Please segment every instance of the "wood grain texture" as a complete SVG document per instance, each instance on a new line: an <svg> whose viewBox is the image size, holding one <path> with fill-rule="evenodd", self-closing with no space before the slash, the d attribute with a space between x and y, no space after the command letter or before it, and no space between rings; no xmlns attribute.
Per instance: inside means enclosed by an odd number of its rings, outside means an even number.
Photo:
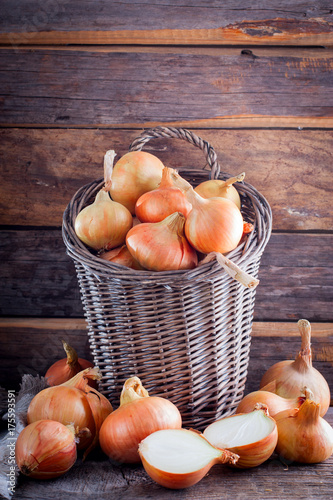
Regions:
<svg viewBox="0 0 333 500"><path fill-rule="evenodd" d="M222 4L216 0L207 5L197 0L183 4L173 1L159 1L115 2L99 1L97 10L94 2L86 0L80 3L80 9L67 0L50 1L38 4L38 10L31 1L21 0L13 4L8 0L2 2L2 10L0 42L10 44L16 47L26 43L87 44L202 44L222 44L316 45L329 45L332 41L333 28L330 4L326 1L320 1L315 4L304 0L294 1L292 6L285 0L278 5L272 0L267 0L259 6L248 0L241 5L241 17L239 16L240 6L235 0L228 0Z"/></svg>
<svg viewBox="0 0 333 500"><path fill-rule="evenodd" d="M0 270L0 278L2 286L0 309L0 316L71 318L84 316L73 261L66 255L60 229L33 230L3 230L0 234L0 259L2 263ZM283 234L273 234L262 257L259 277L260 281L256 294L255 321L296 321L303 316L314 322L333 322L331 302L333 295L333 271L331 253L333 242L333 234Z"/></svg>
<svg viewBox="0 0 333 500"><path fill-rule="evenodd" d="M0 223L4 225L45 226L61 226L63 212L76 190L95 179L103 177L103 156L108 149L115 149L119 157L127 152L130 144L141 132L136 130L36 129L1 129L0 134L0 165L2 176L0 187ZM195 133L210 143L216 151L223 171L236 175L242 171L246 172L246 181L253 185L266 197L273 209L273 230L333 230L333 218L331 210L332 187L328 180L332 173L333 131L291 130L212 130L197 129ZM167 165L174 168L192 168L201 169L205 167L205 161L201 151L181 140L151 140L144 149L157 156Z"/></svg>
<svg viewBox="0 0 333 500"><path fill-rule="evenodd" d="M109 52L46 50L20 50L16 51L3 49L0 53L0 66L4 68L0 73L1 105L0 125L36 125L89 126L101 124L113 126L124 126L135 123L144 127L147 123L193 123L226 117L245 116L300 118L333 117L333 109L330 97L330 79L333 61L333 50L325 51L326 57L312 58L298 57L297 52L292 52L289 57L282 56L260 57L239 51L239 55L205 55L186 53Z"/></svg>
<svg viewBox="0 0 333 500"><path fill-rule="evenodd" d="M0 318L0 331L2 342L0 385L8 389L17 388L24 373L43 376L50 365L57 360L65 357L62 346L61 339L65 340L76 349L80 357L93 361L90 351L85 321L81 319L39 319L24 317L26 318ZM270 366L279 361L295 358L300 349L300 338L297 327L297 321L276 323L268 322L254 322L247 379L245 393L258 390L261 377ZM333 324L312 323L312 341L313 365L324 375L333 393ZM259 334L264 330L265 335ZM20 348L24 343L24 349Z"/></svg>

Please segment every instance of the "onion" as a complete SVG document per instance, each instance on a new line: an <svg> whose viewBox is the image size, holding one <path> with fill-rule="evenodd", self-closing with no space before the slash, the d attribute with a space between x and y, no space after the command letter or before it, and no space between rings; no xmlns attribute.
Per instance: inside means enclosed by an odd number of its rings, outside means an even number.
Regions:
<svg viewBox="0 0 333 500"><path fill-rule="evenodd" d="M243 397L237 408L236 413L247 413L251 412L257 403L261 403L267 406L269 414L273 419L275 415L280 412L287 409L299 408L307 396L300 396L296 398L283 398L275 393L276 387L275 381L272 382L260 390L252 392ZM303 392L307 395L308 389L304 388Z"/></svg>
<svg viewBox="0 0 333 500"><path fill-rule="evenodd" d="M329 423L320 416L320 404L316 403L312 400L307 398L300 408L296 409L282 411L275 416L278 430L278 441L276 451L283 459L290 461L295 461L301 463L317 463L322 462L331 456L333 452L333 429Z"/></svg>
<svg viewBox="0 0 333 500"><path fill-rule="evenodd" d="M60 385L47 388L38 393L32 400L29 406L27 414L27 421L30 423L43 419L55 420L65 425L72 423L78 432L86 428L91 432L83 434L77 448L86 450L84 457L97 445L100 427L105 419L112 411L111 403L101 394L96 390L88 385L88 380L92 379L97 380L101 378L100 372L95 368L87 368L79 373L68 381Z"/></svg>
<svg viewBox="0 0 333 500"><path fill-rule="evenodd" d="M245 468L255 467L261 464L271 456L276 446L278 437L277 427L273 418L269 416L267 406L258 403L251 412L226 417L213 423L206 428L203 434L212 445L218 448L224 448L239 455L239 459L235 465L236 467Z"/></svg>
<svg viewBox="0 0 333 500"><path fill-rule="evenodd" d="M160 184L157 188L142 195L137 201L135 207L135 211L136 215L141 222L160 222L168 216L176 212L182 213L186 218L192 207L190 203L188 202L184 193L178 188L174 186L172 175L173 169L165 167L162 173L162 179Z"/></svg>
<svg viewBox="0 0 333 500"><path fill-rule="evenodd" d="M132 377L125 382L121 396L119 409L117 409L106 418L101 428L99 437L101 447L105 454L114 460L121 463L136 463L140 462L138 450L139 443L150 434L158 430L172 428L180 428L182 423L180 412L174 404L166 399L154 396L150 397L148 393L142 385L139 377Z"/></svg>
<svg viewBox="0 0 333 500"><path fill-rule="evenodd" d="M15 452L16 462L21 472L27 476L38 479L46 479L55 478L64 474L76 463L77 451L73 426L66 426L58 422L50 420L38 420L25 427L20 433L16 441Z"/></svg>
<svg viewBox="0 0 333 500"><path fill-rule="evenodd" d="M184 233L184 229L185 217L180 213L176 212L157 223L142 223L132 228L128 233L126 239L126 244L128 249L135 260L139 262L141 266L148 270L157 271L191 269L197 266L198 260L196 251L190 245L186 239Z"/></svg>
<svg viewBox="0 0 333 500"><path fill-rule="evenodd" d="M237 190L233 185L235 182L239 182L243 181L245 177L245 173L244 172L234 177L233 177L225 181L217 179L216 180L212 179L203 182L198 185L195 190L201 197L206 198L219 197L226 198L232 201L236 204L239 209L241 208L241 202L240 197Z"/></svg>
<svg viewBox="0 0 333 500"><path fill-rule="evenodd" d="M286 398L294 398L298 396L303 387L307 387L313 394L314 401L320 404L320 410L321 416L324 416L330 404L330 390L326 380L319 371L312 366L311 337L311 326L308 320L302 319L298 321L298 326L302 340L301 349L295 360L287 360L276 363L267 370L260 383L260 387L263 387L275 380L276 386L276 394Z"/></svg>
<svg viewBox="0 0 333 500"><path fill-rule="evenodd" d="M222 254L229 252L237 247L243 235L243 219L240 211L233 201L223 198L216 197L207 199L202 198L192 187L189 183L178 175L174 174L174 183L185 192L188 200L192 205L192 209L186 219L185 228L185 234L187 239L194 248L201 253L208 254L211 252L218 252Z"/></svg>
<svg viewBox="0 0 333 500"><path fill-rule="evenodd" d="M109 195L108 191L110 187L110 178L113 160L115 156L114 151L108 151L104 159L104 175L105 185L97 194L93 203L87 206L80 211L75 220L74 226L75 232L79 239L92 249L99 250L109 250L123 244L127 233L134 223L130 212L123 205L112 200Z"/></svg>
<svg viewBox="0 0 333 500"><path fill-rule="evenodd" d="M107 260L114 263L122 265L126 267L138 270L143 270L142 266L133 258L126 245L122 245L122 246L106 252L104 252L99 255L102 259Z"/></svg>
<svg viewBox="0 0 333 500"><path fill-rule="evenodd" d="M222 449L218 449L211 445L201 434L191 430L181 429L169 429L155 432L151 434L142 441L139 446L139 452L143 466L150 477L159 484L165 487L173 489L181 489L189 487L197 483L204 477L214 464L219 463L234 463L239 459L237 455Z"/></svg>
<svg viewBox="0 0 333 500"><path fill-rule="evenodd" d="M112 171L110 192L112 199L122 204L134 215L135 213L135 204L141 195L156 188L161 181L164 165L157 157L149 153L141 151L133 151L122 156L115 165Z"/></svg>
<svg viewBox="0 0 333 500"><path fill-rule="evenodd" d="M75 231L80 240L90 247L96 250L106 249L106 250L114 248L124 243L128 231L132 226L133 221L130 212L122 205L111 200L108 193L102 189L97 194L94 202L90 205L84 208L78 215L75 220Z"/></svg>
<svg viewBox="0 0 333 500"><path fill-rule="evenodd" d="M45 375L48 385L53 386L61 384L67 381L84 369L89 367L93 367L93 364L89 361L78 357L77 352L66 342L62 339L63 346L66 353L68 357L59 360L50 366ZM92 384L94 387L94 381L89 381L89 384Z"/></svg>

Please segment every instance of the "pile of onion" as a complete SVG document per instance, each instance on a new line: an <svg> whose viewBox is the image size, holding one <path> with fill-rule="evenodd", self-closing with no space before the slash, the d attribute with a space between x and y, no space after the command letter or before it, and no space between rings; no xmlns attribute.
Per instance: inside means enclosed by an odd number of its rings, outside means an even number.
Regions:
<svg viewBox="0 0 333 500"><path fill-rule="evenodd" d="M120 399L120 406L106 418L100 430L99 438L101 448L108 457L120 463L139 463L140 461L138 450L139 443L150 434L158 430L165 429L174 429L181 428L182 422L180 412L174 404L165 398L149 395L138 377L131 377L124 384Z"/></svg>
<svg viewBox="0 0 333 500"><path fill-rule="evenodd" d="M32 400L29 406L27 414L27 420L29 424L41 420L54 420L66 425L70 423L73 424L79 438L78 449L85 449L84 458L98 443L99 435L99 431L105 418L112 412L112 407L108 399L93 388L88 385L89 379L98 380L102 377L99 370L95 368L87 368L76 375L71 379L63 384L47 388L38 393Z"/></svg>
<svg viewBox="0 0 333 500"><path fill-rule="evenodd" d="M252 224L244 223L240 209L240 205L234 191L238 194L232 184L243 179L245 174L224 181L219 197L205 198L199 195L188 182L184 179L172 168L165 167L159 159L150 153L135 151L127 153L114 165L115 152L111 150L104 155L104 186L97 194L94 202L80 211L75 220L75 233L89 247L95 250L102 259L137 270L162 271L172 271L192 269L198 265L198 253L202 255L201 265L216 259L224 270L233 278L249 288L255 288L260 281L245 272L223 255L235 249L254 228Z"/></svg>

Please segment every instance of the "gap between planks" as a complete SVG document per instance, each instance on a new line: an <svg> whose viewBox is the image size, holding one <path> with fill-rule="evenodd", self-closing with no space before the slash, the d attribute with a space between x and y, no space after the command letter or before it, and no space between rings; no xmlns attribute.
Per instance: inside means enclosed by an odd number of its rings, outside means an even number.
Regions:
<svg viewBox="0 0 333 500"><path fill-rule="evenodd" d="M74 330L86 330L86 323L84 318L27 318L10 317L8 318L0 318L0 330L10 328L14 329L19 328L24 328L40 330ZM287 322L257 322L253 323L252 335L255 337L299 337L299 332L297 325L297 321ZM313 337L328 337L333 336L333 323L311 323Z"/></svg>

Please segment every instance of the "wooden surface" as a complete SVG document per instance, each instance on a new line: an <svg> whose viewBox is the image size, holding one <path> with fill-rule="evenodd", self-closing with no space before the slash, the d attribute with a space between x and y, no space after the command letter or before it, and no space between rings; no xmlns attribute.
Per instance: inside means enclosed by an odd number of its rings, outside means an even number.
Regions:
<svg viewBox="0 0 333 500"><path fill-rule="evenodd" d="M333 50L319 48L310 52L293 50L273 51L268 55L254 49L249 53L241 49L230 51L217 48L212 52L167 49L147 52L132 48L122 52L112 50L94 51L88 48L84 51L77 51L73 46L71 50L28 49L20 48L16 50L3 48L0 52L0 65L5 69L0 74L0 83L3 95L0 123L9 126L18 124L26 126L45 124L50 126L93 125L110 125L122 127L149 126L162 122L175 124L179 126L202 126L201 120L205 117L205 126L224 117L244 116L251 117L256 115L298 119L301 127L303 118L323 116L326 122L321 125L332 127L333 106L330 97L330 72L333 60Z"/></svg>
<svg viewBox="0 0 333 500"><path fill-rule="evenodd" d="M3 128L0 132L0 162L2 173L2 181L0 185L0 224L14 226L41 226L60 227L64 210L76 190L95 179L103 177L103 156L107 149L115 149L119 157L127 151L131 142L140 134L138 130L93 129ZM246 181L259 188L271 205L273 213L273 229L279 231L330 231L333 226L333 218L330 208L332 191L329 180L332 168L333 130L282 130L258 129L214 130L199 129L195 132L213 145L218 155L222 170L231 174L246 172ZM161 139L148 142L145 150L160 157L165 164L175 168L205 168L204 153L183 141Z"/></svg>
<svg viewBox="0 0 333 500"><path fill-rule="evenodd" d="M74 265L66 254L61 235L62 213L77 189L102 175L103 154L112 147L121 156L144 128L162 125L190 128L214 146L223 170L233 175L246 171L246 179L268 199L273 211L273 232L262 259L256 298L250 361L246 391L256 390L260 376L273 362L293 358L300 347L296 321L303 317L312 321L314 365L324 374L333 392L333 262L332 253L333 221L332 198L333 111L332 88L333 46L332 4L327 1L291 0L254 2L217 1L128 0L118 2L84 0L80 4L66 0L38 2L32 0L2 1L0 16L0 284L0 307L1 359L0 386L17 390L22 373L44 374L48 366L62 355L61 338L69 339L83 357L91 357ZM139 467L114 467L98 454L81 466L78 479L70 474L54 482L21 481L15 498L42 500L53 498L55 489L64 500L76 494L85 499L97 494L101 498L136 498L234 499L331 499L332 483L332 459L318 466L285 468L275 457L258 469L244 472L217 466L197 486L182 492L170 492L152 483ZM202 152L180 141L153 140L145 148L173 168L205 168Z"/></svg>
<svg viewBox="0 0 333 500"><path fill-rule="evenodd" d="M67 0L52 1L38 4L38 10L34 9L34 4L28 0L21 0L13 5L10 0L4 0L2 4L1 33L0 42L14 45L51 43L64 44L72 43L81 44L148 44L223 45L227 44L308 45L323 45L332 44L332 12L330 3L322 0L314 3L302 0L293 0L292 4L286 0L277 3L273 0L267 0L259 5L255 5L249 0L240 3L234 0L222 3L218 0L203 3L198 0L188 2L162 1L148 1L134 2L130 0L119 2L109 2L105 0L99 0L97 9L94 2L87 0L80 3L80 8Z"/></svg>

